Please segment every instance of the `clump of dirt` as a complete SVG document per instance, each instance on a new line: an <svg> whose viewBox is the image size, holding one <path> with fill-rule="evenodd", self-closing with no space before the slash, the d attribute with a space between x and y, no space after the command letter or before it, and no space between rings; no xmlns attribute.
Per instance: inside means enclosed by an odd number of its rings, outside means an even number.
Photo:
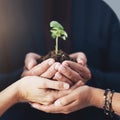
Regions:
<svg viewBox="0 0 120 120"><path fill-rule="evenodd" d="M49 58L53 58L56 62L60 62L61 63L66 60L68 60L76 62L76 60L72 58L70 58L68 54L61 50L58 51L58 54L55 53L55 50L51 51L47 54L44 56L43 56L36 61L39 63L40 63L45 60Z"/></svg>

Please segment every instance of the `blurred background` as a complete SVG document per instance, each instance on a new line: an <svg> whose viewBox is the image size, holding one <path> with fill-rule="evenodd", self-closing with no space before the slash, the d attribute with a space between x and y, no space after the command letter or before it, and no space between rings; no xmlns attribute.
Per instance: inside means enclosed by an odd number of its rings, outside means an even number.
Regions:
<svg viewBox="0 0 120 120"><path fill-rule="evenodd" d="M115 15L117 15L120 21L120 0L0 0L0 81L1 81L0 85L3 85L3 89L4 88L19 78L16 74L21 75L19 72L20 69L22 73L22 67L23 69L25 56L29 52L34 52L43 55L47 53L50 50L54 49L55 42L51 38L49 24L50 20L55 20L59 22L63 25L69 36L67 41L60 41L59 47L66 52L71 54L71 49L72 47L72 52L77 51L83 51L89 55L88 62L92 65L96 66L104 71L116 68L120 70L118 65L120 60L118 56L117 59L114 59L114 67L108 66L112 62L111 59L116 58L118 50L115 49L116 54L114 54L112 58L111 53L111 46L114 46L113 51L116 46L116 44L111 45L115 38L115 41L119 40L118 35L110 33L116 33L112 31L116 26L115 30L118 29L118 24L119 22ZM9 109L13 112L8 112L8 116L8 120L35 120L34 116L39 119L44 116L40 116L39 112L34 110L28 107L18 106L15 108ZM91 115L90 112L90 116L96 117L97 116L99 120L103 120L98 115L99 114L94 115L96 112L96 108ZM110 52L108 55L106 49L110 46ZM97 73L101 74L101 76L98 75L99 78L104 75L97 70L96 74ZM7 116L3 116L0 120L6 120L6 119L3 118ZM58 117L57 115L57 120L62 120ZM111 43L107 44L109 39ZM84 115L89 118L88 111L87 113L88 116ZM120 48L118 43L117 47ZM73 116L74 119L74 115L77 117L75 113ZM95 119L89 119L90 120L97 120ZM102 113L103 115L103 111L99 111ZM14 118L10 118L11 115ZM47 118L43 120L48 120ZM113 10L116 14L113 13ZM107 3L107 5L103 3ZM98 40L98 42L95 41ZM14 117L16 116L16 119Z"/></svg>
<svg viewBox="0 0 120 120"><path fill-rule="evenodd" d="M117 15L120 21L120 0L104 0L114 11Z"/></svg>
<svg viewBox="0 0 120 120"><path fill-rule="evenodd" d="M30 51L27 46L32 47L34 52L41 51L42 54L45 51L44 48L48 51L50 50L54 43L53 39L52 41L51 39L51 47L48 41L46 45L47 46L44 46L36 42L35 44L35 40L39 39L50 40L51 38L49 30L49 22L52 20L58 20L65 27L67 32L70 30L70 23L68 22L70 18L70 13L71 9L69 4L67 4L71 2L68 0L59 0L61 1L53 0L0 0L0 51L0 56L1 54L0 63L0 71L6 71L6 67L9 72L10 67L14 69L14 66L17 66L19 67L16 62L17 60L21 62L21 66L22 66L24 58L26 53ZM120 6L120 0L104 0L114 11L120 19L120 9L119 4ZM63 48L67 49L66 45L65 48L63 43L61 43ZM21 48L22 45L22 50L27 51L22 54ZM31 41L34 40L34 43L29 44L31 43L28 41ZM16 56L16 53L20 55L22 56L20 57ZM33 45L37 46L34 51ZM10 59L11 57L9 56L14 56L14 59ZM84 2L89 2L89 0L83 1ZM6 64L3 65L4 61ZM70 51L65 50L68 52ZM17 51L14 50L18 49L17 50ZM13 64L10 63L14 63L14 65ZM62 5L62 10L61 8ZM69 44L68 42L67 45Z"/></svg>

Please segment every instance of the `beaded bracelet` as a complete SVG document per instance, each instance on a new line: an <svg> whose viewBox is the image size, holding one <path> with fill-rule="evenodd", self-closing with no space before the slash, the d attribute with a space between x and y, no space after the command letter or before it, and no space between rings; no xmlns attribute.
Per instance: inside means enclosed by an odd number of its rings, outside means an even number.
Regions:
<svg viewBox="0 0 120 120"><path fill-rule="evenodd" d="M112 100L114 92L114 90L111 91L110 89L106 89L104 93L104 105L103 106L104 112L106 116L106 118L112 118L113 116L114 110L113 112L112 105Z"/></svg>
<svg viewBox="0 0 120 120"><path fill-rule="evenodd" d="M112 101L113 95L115 91L113 90L112 90L110 95L109 106L109 114L111 118L113 117L113 113L114 113L112 106Z"/></svg>

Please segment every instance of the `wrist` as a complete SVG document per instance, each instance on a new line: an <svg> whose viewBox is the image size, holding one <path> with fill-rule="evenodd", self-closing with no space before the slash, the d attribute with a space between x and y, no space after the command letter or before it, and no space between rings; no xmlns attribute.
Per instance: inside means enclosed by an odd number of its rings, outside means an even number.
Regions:
<svg viewBox="0 0 120 120"><path fill-rule="evenodd" d="M19 93L18 86L19 88L18 84L18 80L17 82L13 83L11 87L12 87L12 91L14 91L13 96L14 103L18 103L19 101Z"/></svg>
<svg viewBox="0 0 120 120"><path fill-rule="evenodd" d="M15 89L16 93L15 94L16 102L22 102L23 100L22 89L21 85L22 87L21 82L21 80L18 80L15 84Z"/></svg>
<svg viewBox="0 0 120 120"><path fill-rule="evenodd" d="M17 89L16 83L13 83L13 84L9 86L2 91L0 92L1 100L0 98L0 103L3 103L0 105L1 109L2 107L4 112L7 108L8 108L14 104L16 104L18 102L17 97L17 91L16 87Z"/></svg>
<svg viewBox="0 0 120 120"><path fill-rule="evenodd" d="M104 90L103 90L96 88L90 87L90 93L92 93L88 96L90 96L89 99L89 105L92 106L99 108L103 108L104 102L104 96L103 98L104 94Z"/></svg>

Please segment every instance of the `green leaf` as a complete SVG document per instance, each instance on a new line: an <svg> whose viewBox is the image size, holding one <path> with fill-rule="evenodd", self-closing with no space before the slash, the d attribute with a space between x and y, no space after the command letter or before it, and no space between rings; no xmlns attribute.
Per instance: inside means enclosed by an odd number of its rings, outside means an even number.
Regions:
<svg viewBox="0 0 120 120"><path fill-rule="evenodd" d="M64 40L66 40L66 39L68 36L64 29L62 25L56 21L51 21L50 23L50 27L53 29L50 30L52 34L51 33L52 38L60 37Z"/></svg>
<svg viewBox="0 0 120 120"><path fill-rule="evenodd" d="M54 30L54 28L57 29L64 29L62 25L56 21L51 21L50 24L50 28L51 26Z"/></svg>
<svg viewBox="0 0 120 120"><path fill-rule="evenodd" d="M50 24L51 30L50 30L52 38L56 40L55 51L56 54L58 54L58 38L62 38L63 40L67 40L66 39L68 36L65 30L64 29L64 28L61 24L56 21L51 21Z"/></svg>

